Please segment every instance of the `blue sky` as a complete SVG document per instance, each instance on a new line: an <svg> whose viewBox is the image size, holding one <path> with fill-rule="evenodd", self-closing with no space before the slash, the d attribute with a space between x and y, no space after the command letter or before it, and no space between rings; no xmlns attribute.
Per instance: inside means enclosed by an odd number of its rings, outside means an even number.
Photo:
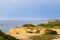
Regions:
<svg viewBox="0 0 60 40"><path fill-rule="evenodd" d="M0 0L0 20L41 20L54 19L60 19L60 0Z"/></svg>

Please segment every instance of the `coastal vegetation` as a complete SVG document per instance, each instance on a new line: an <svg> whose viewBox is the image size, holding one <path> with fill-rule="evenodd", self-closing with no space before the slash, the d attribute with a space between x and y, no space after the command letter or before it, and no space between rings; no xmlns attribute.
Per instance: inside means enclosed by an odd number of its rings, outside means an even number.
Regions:
<svg viewBox="0 0 60 40"><path fill-rule="evenodd" d="M24 24L21 26L26 27L39 27L43 28L41 27L46 28L60 28L60 20L56 20L51 22L45 23L41 23L36 25L30 24Z"/></svg>
<svg viewBox="0 0 60 40"><path fill-rule="evenodd" d="M20 40L12 36L6 34L0 30L0 40Z"/></svg>
<svg viewBox="0 0 60 40"><path fill-rule="evenodd" d="M51 29L46 29L45 32L45 34L52 35L57 35L57 31L55 31Z"/></svg>
<svg viewBox="0 0 60 40"><path fill-rule="evenodd" d="M21 26L25 27L35 27L35 25L31 24L25 24Z"/></svg>
<svg viewBox="0 0 60 40"><path fill-rule="evenodd" d="M56 38L56 37L59 38L60 36L54 35L45 35L39 36L41 35L34 35L36 36L31 36L30 39L35 40L52 40Z"/></svg>

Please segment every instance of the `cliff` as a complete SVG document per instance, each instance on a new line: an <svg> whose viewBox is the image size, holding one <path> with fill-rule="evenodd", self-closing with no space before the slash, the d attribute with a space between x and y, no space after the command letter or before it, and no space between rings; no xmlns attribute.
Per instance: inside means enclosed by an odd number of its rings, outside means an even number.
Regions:
<svg viewBox="0 0 60 40"><path fill-rule="evenodd" d="M34 36L34 35L41 35L45 33L46 28L34 28L34 27L29 27L28 29L27 27L20 27L20 28L10 28L9 32L8 32L8 35L10 35L15 37L19 39L25 39L28 40L29 37L31 36ZM53 29L54 30L57 31L57 34L60 34L60 29ZM52 29L52 28L51 29Z"/></svg>
<svg viewBox="0 0 60 40"><path fill-rule="evenodd" d="M21 27L19 28L10 28L8 34L9 35L19 38L23 39L26 38L27 38L31 36L44 34L44 30L46 29L43 29L43 30L39 28L37 28L31 27L33 28L29 27L30 28L25 27Z"/></svg>

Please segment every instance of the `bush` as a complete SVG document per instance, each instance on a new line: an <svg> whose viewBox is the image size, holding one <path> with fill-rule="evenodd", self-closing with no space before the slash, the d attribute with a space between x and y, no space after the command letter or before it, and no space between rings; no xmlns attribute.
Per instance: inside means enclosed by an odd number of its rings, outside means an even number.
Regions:
<svg viewBox="0 0 60 40"><path fill-rule="evenodd" d="M45 24L39 24L36 26L45 26Z"/></svg>
<svg viewBox="0 0 60 40"><path fill-rule="evenodd" d="M45 34L50 34L54 35L58 33L57 32L53 30L49 29L46 29L45 32Z"/></svg>
<svg viewBox="0 0 60 40"><path fill-rule="evenodd" d="M39 24L36 26L42 26L46 28L47 27L52 27L52 28L56 25L52 24L48 24L50 23L46 24Z"/></svg>
<svg viewBox="0 0 60 40"><path fill-rule="evenodd" d="M0 40L7 40L5 39L4 38L0 36Z"/></svg>
<svg viewBox="0 0 60 40"><path fill-rule="evenodd" d="M23 27L35 27L35 25L31 24L24 24Z"/></svg>
<svg viewBox="0 0 60 40"><path fill-rule="evenodd" d="M0 40L2 39L7 40L20 40L15 38L15 37L8 35L7 35L3 32L0 30Z"/></svg>

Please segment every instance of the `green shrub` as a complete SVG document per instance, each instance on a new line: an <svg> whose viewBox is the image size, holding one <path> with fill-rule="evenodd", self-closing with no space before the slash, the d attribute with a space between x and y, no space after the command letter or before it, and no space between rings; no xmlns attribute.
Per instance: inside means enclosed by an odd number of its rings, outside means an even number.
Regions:
<svg viewBox="0 0 60 40"><path fill-rule="evenodd" d="M46 29L45 32L45 34L50 34L54 35L58 33L57 32L53 30L49 29Z"/></svg>
<svg viewBox="0 0 60 40"><path fill-rule="evenodd" d="M25 27L35 27L35 25L31 24L25 24L21 26Z"/></svg>
<svg viewBox="0 0 60 40"><path fill-rule="evenodd" d="M12 36L6 34L0 30L0 40L2 39L5 40L20 40Z"/></svg>
<svg viewBox="0 0 60 40"><path fill-rule="evenodd" d="M39 24L36 26L45 26L45 24Z"/></svg>
<svg viewBox="0 0 60 40"><path fill-rule="evenodd" d="M7 40L5 39L4 38L0 36L0 40Z"/></svg>

